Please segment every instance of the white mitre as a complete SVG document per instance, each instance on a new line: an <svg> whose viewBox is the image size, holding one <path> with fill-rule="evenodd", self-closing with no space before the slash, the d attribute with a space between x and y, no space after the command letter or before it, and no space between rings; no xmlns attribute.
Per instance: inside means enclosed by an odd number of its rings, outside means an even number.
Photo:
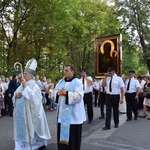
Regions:
<svg viewBox="0 0 150 150"><path fill-rule="evenodd" d="M37 63L36 59L32 58L33 59L30 59L27 63L25 67L25 71L24 69L25 72L30 72L28 73L34 74L35 71L37 67Z"/></svg>

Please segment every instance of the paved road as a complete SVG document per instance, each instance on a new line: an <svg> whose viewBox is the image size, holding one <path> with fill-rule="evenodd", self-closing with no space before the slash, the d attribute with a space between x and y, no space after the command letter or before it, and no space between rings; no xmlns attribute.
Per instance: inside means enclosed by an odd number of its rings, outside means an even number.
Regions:
<svg viewBox="0 0 150 150"><path fill-rule="evenodd" d="M104 120L100 120L99 117L99 108L97 107L95 108L94 109L94 118L93 122L89 125L86 121L83 126L82 143L81 150L150 150L150 121L146 119L147 118L143 119L139 118L136 122L135 120L127 122L125 121L126 119L126 115L124 114L120 114L120 127L117 129L114 128L113 121L112 122L112 126L111 130L103 131L101 129L103 125L104 127ZM13 150L14 146L13 135L13 118L8 116L4 116L4 117L0 119L0 150ZM50 112L46 111L46 114L48 122L52 137L52 139L48 141L48 145L47 150L57 150L56 142L54 138L55 132L55 110L54 112ZM150 117L150 113L149 111L149 115Z"/></svg>

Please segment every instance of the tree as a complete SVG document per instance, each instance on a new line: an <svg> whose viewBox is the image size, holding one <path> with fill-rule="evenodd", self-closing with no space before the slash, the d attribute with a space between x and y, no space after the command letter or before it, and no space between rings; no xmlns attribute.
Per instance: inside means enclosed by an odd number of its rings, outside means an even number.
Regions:
<svg viewBox="0 0 150 150"><path fill-rule="evenodd" d="M139 52L139 55L142 56L142 60L146 63L149 71L150 73L150 42L149 44L150 38L149 32L150 30L150 9L149 0L115 0L117 8L118 15L121 22L121 28L127 35L128 33L129 42L132 46L133 44L137 46L136 51L138 48Z"/></svg>
<svg viewBox="0 0 150 150"><path fill-rule="evenodd" d="M82 67L83 67L87 68L88 72L89 73L94 76L94 39L99 36L103 36L108 35L115 34L119 33L119 21L117 20L117 16L115 13L114 8L113 6L109 6L104 2L97 0L93 1L89 0L85 1L82 1L77 5L73 7L72 13L73 21L71 33L71 38L65 38L66 40L66 49L67 47L69 53L68 54L71 58L72 62L78 62L74 64L76 64L76 68L78 68L78 70Z"/></svg>
<svg viewBox="0 0 150 150"><path fill-rule="evenodd" d="M105 2L98 0L90 1L92 0L78 0L74 1L66 0L61 1L55 0L23 0L2 0L0 3L0 34L0 41L2 41L0 44L0 49L3 53L1 58L4 66L6 65L5 69L2 67L2 73L8 72L16 61L22 62L23 68L28 60L33 57L38 60L38 64L37 73L41 76L47 76L52 78L56 78L61 75L62 69L63 64L68 63L73 63L77 69L77 74L80 67L86 67L91 75L93 74L94 66L94 44L93 42L96 37L106 35L115 34L119 33L119 22L116 15L114 10L114 6L110 6Z"/></svg>

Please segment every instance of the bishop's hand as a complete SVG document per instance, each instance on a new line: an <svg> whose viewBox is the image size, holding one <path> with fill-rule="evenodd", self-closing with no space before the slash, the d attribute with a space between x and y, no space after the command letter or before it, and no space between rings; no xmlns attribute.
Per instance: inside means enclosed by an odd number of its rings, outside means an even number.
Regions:
<svg viewBox="0 0 150 150"><path fill-rule="evenodd" d="M25 78L22 78L21 81L23 87L25 88L26 86L26 82Z"/></svg>
<svg viewBox="0 0 150 150"><path fill-rule="evenodd" d="M16 92L15 99L21 98L22 97L22 93L21 92L18 92L17 94Z"/></svg>

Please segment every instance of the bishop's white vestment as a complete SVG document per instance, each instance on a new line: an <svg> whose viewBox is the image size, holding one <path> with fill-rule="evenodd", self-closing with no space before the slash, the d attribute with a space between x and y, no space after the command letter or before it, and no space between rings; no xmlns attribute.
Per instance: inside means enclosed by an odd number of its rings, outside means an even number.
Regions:
<svg viewBox="0 0 150 150"><path fill-rule="evenodd" d="M46 117L42 103L42 98L41 91L37 84L36 84L34 80L31 80L27 82L27 85L24 89L22 85L21 84L15 92L13 98L14 110L13 114L14 126L14 134L15 146L15 150L30 150L32 146L32 150L36 149L44 145L46 146L47 144L47 140L51 138L51 137L47 121ZM20 98L15 99L15 95L19 92L22 92L22 97Z"/></svg>

